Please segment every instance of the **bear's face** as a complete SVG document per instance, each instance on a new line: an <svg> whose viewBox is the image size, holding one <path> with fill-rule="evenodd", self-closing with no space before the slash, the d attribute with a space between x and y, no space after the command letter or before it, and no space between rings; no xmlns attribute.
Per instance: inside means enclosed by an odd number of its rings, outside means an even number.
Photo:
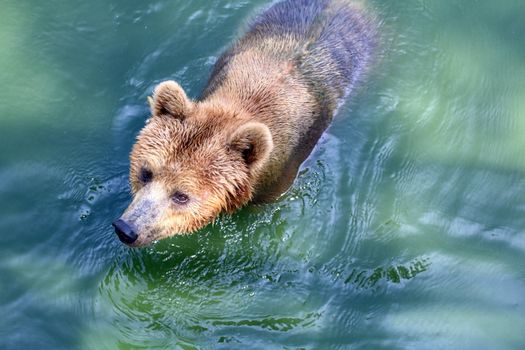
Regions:
<svg viewBox="0 0 525 350"><path fill-rule="evenodd" d="M164 82L157 87L151 100L152 116L140 133L131 153L130 182L133 194L133 201L120 220L126 223L136 238L133 242L125 241L132 246L141 246L169 236L193 232L211 222L223 211L230 212L244 205L251 199L254 179L268 158L273 146L270 131L264 124L253 122L239 110L210 103L196 103L189 100L176 82Z"/></svg>

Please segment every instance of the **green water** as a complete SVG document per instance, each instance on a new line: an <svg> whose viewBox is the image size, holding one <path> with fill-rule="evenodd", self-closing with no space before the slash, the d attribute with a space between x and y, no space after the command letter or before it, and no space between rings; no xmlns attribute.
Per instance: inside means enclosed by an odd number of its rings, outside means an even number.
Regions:
<svg viewBox="0 0 525 350"><path fill-rule="evenodd" d="M218 54L237 35L245 20L267 1L198 0L161 0L147 4L141 0L39 1L2 0L0 10L0 349L525 349L525 4L524 0L481 1L373 1L383 23L385 55L366 84L340 112L306 163L291 190L275 204L246 208L193 235L173 238L141 250L126 249L116 238L109 224L123 212L130 199L127 181L128 152L148 113L146 98L156 83L169 78L179 80L193 98L199 94Z"/></svg>

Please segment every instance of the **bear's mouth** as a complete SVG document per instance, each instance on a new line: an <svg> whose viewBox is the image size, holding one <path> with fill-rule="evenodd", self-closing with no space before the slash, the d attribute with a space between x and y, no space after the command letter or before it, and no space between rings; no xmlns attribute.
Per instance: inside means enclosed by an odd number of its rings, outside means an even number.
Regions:
<svg viewBox="0 0 525 350"><path fill-rule="evenodd" d="M158 240L159 240L160 232L159 230L149 230L151 231L140 233L136 241L131 244L127 244L131 247L141 247L149 245Z"/></svg>

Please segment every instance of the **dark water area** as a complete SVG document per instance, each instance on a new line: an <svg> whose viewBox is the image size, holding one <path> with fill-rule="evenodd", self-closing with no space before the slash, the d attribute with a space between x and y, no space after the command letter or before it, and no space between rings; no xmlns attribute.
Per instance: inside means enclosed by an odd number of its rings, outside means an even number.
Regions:
<svg viewBox="0 0 525 350"><path fill-rule="evenodd" d="M70 1L5 1L0 2L0 293L0 349L517 349L525 349L525 4L522 0L487 1L369 1L382 21L384 55L365 84L343 106L305 164L290 191L274 204L247 207L190 236L174 237L142 249L127 249L116 239L110 224L129 204L128 156L135 137L149 115L146 99L156 84L169 78L179 81L191 97L199 96L218 54L239 34L249 17L269 4L265 1Z"/></svg>

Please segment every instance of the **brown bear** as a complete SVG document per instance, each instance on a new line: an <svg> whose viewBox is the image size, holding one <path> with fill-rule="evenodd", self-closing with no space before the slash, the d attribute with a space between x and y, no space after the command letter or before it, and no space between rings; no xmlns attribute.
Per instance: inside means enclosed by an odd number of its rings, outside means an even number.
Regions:
<svg viewBox="0 0 525 350"><path fill-rule="evenodd" d="M120 240L131 246L141 246L169 236L193 232L211 222L222 212L232 212L249 203L271 201L287 190L294 180L299 167L309 154L330 122L338 106L362 78L370 65L376 43L377 26L360 2L348 0L286 0L275 4L253 20L246 34L235 42L216 62L209 81L200 98L191 101L177 82L167 81L158 85L149 101L152 115L139 135L131 153L130 185L135 198L122 217L113 223Z"/></svg>

